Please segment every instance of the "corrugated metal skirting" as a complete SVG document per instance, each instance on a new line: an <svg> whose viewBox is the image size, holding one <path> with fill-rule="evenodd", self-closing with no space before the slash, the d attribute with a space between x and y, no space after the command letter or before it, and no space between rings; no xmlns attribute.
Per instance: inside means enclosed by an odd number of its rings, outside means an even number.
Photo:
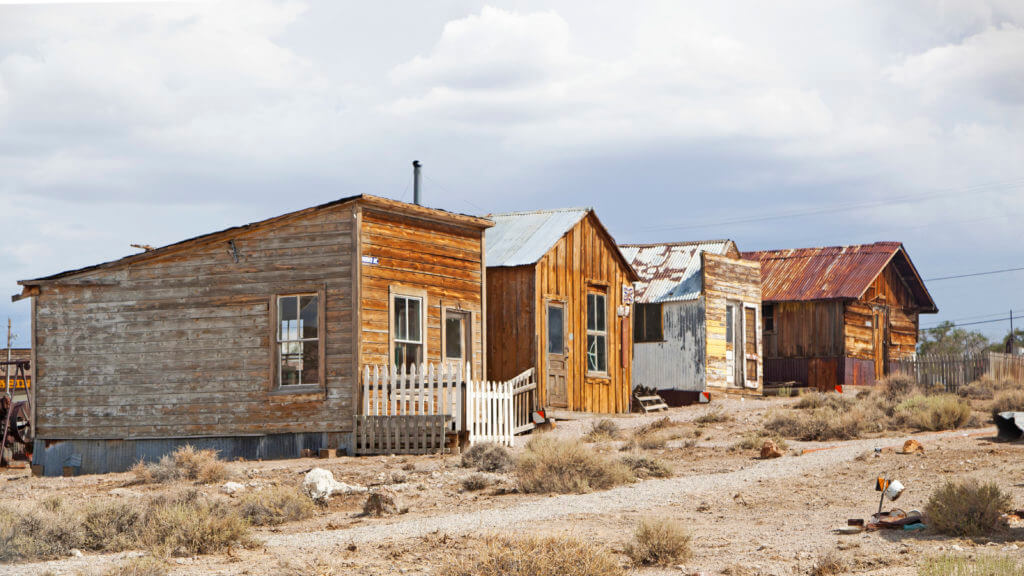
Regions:
<svg viewBox="0 0 1024 576"><path fill-rule="evenodd" d="M177 439L108 440L72 440L50 441L36 439L34 447L33 464L44 466L44 476L61 476L65 466L76 467L75 474L100 474L126 471L139 461L154 462L184 445L191 445L198 449L217 449L222 460L269 460L299 457L303 449L318 450L328 446L327 432L310 433L293 433L256 436L216 437ZM348 446L340 446L345 451Z"/></svg>

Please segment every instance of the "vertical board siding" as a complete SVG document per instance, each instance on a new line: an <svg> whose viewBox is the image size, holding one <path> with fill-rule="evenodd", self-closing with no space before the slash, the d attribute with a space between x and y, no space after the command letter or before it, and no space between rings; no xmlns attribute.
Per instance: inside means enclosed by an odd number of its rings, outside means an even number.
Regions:
<svg viewBox="0 0 1024 576"><path fill-rule="evenodd" d="M72 439L220 436L350 430L353 411L353 394L351 266L353 237L351 204L343 204L249 231L241 231L233 238L238 260L226 240L208 242L120 268L96 270L85 275L43 287L35 303L37 403L37 428L40 439ZM325 389L311 394L273 395L271 379L274 332L271 321L275 295L324 290Z"/></svg>
<svg viewBox="0 0 1024 576"><path fill-rule="evenodd" d="M705 358L706 342L704 305L702 300L681 302L668 302L661 305L664 342L634 342L633 377L633 386L652 388L659 390L705 391Z"/></svg>
<svg viewBox="0 0 1024 576"><path fill-rule="evenodd" d="M487 269L487 317L486 324L488 332L487 351L487 379L502 381L512 378L533 366L538 354L537 348L541 337L536 326L536 282L534 266L496 267ZM537 366L538 372L545 368L542 364Z"/></svg>
<svg viewBox="0 0 1024 576"><path fill-rule="evenodd" d="M756 350L757 360L757 388L748 388L740 381L730 388L727 384L726 335L726 304L730 301L754 306L756 311L756 334L761 335L761 267L759 262L744 260L735 257L715 255L706 252L702 254L703 284L707 327L706 386L723 388L751 394L760 394L763 387L763 359L761 338L758 339ZM736 362L744 362L744 350L736 350ZM740 314L744 313L741 305Z"/></svg>
<svg viewBox="0 0 1024 576"><path fill-rule="evenodd" d="M629 272L615 254L619 248L600 230L592 211L564 235L536 264L536 292L534 310L536 334L546 334L546 316L543 303L547 299L563 300L566 304L566 336L569 352L567 368L568 410L604 413L622 413L629 412L632 374L632 318L616 316L616 309L622 302L622 287L631 283ZM586 295L590 287L606 290L607 301L608 377L598 377L586 374ZM546 404L546 374L543 350L536 349L536 363L541 402ZM491 332L489 337L501 339L501 333Z"/></svg>
<svg viewBox="0 0 1024 576"><path fill-rule="evenodd" d="M482 230L438 224L364 208L360 236L361 256L376 258L376 264L360 263L361 322L360 335L362 346L360 365L389 365L389 290L393 286L427 291L427 320L425 335L427 354L424 362L438 364L443 350L441 335L442 315L445 308L460 309L471 313L471 364L474 377L481 377L483 368L482 301L483 295Z"/></svg>

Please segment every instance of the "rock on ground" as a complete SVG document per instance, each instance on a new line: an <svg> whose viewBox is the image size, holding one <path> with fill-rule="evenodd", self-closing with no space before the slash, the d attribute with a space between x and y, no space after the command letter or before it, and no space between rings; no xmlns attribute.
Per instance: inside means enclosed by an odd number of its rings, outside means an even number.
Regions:
<svg viewBox="0 0 1024 576"><path fill-rule="evenodd" d="M366 488L362 486L345 484L336 480L330 471L320 468L314 468L306 474L302 485L302 489L304 493L316 502L321 503L325 503L330 496L337 493L346 494L366 492Z"/></svg>

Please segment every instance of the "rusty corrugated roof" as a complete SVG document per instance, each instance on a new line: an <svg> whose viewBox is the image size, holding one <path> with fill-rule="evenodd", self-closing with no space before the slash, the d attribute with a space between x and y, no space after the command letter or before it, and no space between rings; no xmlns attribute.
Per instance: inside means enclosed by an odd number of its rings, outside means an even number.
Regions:
<svg viewBox="0 0 1024 576"><path fill-rule="evenodd" d="M898 270L915 296L922 311L935 312L937 308L900 242L885 241L871 244L745 252L743 258L761 261L762 299L767 302L830 300L851 300L860 298L875 279L891 261L896 260Z"/></svg>
<svg viewBox="0 0 1024 576"><path fill-rule="evenodd" d="M694 242L636 245L622 245L620 249L640 277L640 281L635 284L635 301L639 303L654 303L693 300L700 296L702 289L701 254L706 251L715 254L727 254L734 245L731 240L715 240Z"/></svg>

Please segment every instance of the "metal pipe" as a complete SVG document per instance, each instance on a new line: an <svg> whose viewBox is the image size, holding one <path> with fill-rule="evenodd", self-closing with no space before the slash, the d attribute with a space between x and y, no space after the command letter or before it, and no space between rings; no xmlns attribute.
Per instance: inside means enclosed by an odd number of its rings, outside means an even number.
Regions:
<svg viewBox="0 0 1024 576"><path fill-rule="evenodd" d="M420 194L421 184L421 164L417 159L412 162L414 170L414 181L413 185L414 189L413 200L414 204L421 205L421 198Z"/></svg>

